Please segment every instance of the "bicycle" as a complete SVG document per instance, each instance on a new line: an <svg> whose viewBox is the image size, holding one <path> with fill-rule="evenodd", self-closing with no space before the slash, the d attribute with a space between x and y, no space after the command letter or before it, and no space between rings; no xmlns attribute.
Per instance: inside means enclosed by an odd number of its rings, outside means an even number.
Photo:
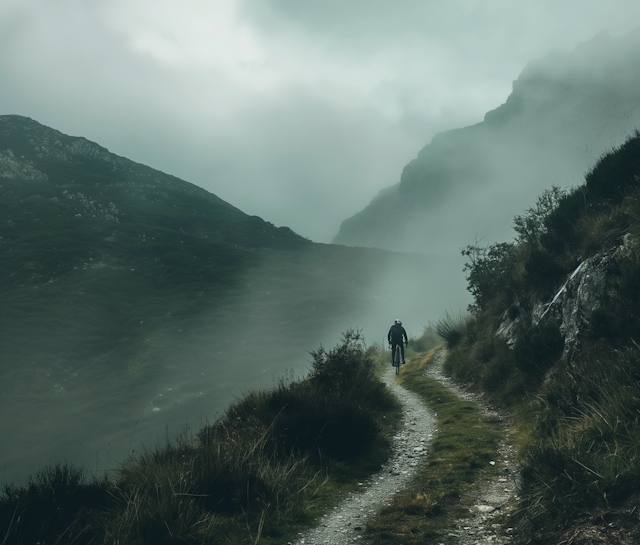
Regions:
<svg viewBox="0 0 640 545"><path fill-rule="evenodd" d="M395 352L392 352L392 364L395 368L396 374L397 376L399 374L399 370L401 363L402 357L401 344L397 344L395 347Z"/></svg>

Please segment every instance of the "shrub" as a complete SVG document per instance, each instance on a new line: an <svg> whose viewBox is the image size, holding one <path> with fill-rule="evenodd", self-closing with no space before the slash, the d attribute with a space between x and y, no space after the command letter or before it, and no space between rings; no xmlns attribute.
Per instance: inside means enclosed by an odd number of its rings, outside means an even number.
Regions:
<svg viewBox="0 0 640 545"><path fill-rule="evenodd" d="M523 278L527 286L531 292L542 298L549 297L561 278L567 271L553 254L541 248L533 248L530 252L524 264L524 273Z"/></svg>
<svg viewBox="0 0 640 545"><path fill-rule="evenodd" d="M548 217L557 207L559 203L567 194L566 190L560 188L554 185L549 189L544 190L542 194L538 197L534 206L527 209L523 215L518 215L514 217L514 229L518 235L518 241L528 243L532 248L538 245L540 235L547 230L545 222Z"/></svg>
<svg viewBox="0 0 640 545"><path fill-rule="evenodd" d="M630 188L636 188L640 183L640 131L636 129L618 149L602 155L592 169L586 176L585 181L586 188L593 198L606 199L615 202L620 202Z"/></svg>
<svg viewBox="0 0 640 545"><path fill-rule="evenodd" d="M557 326L551 323L543 323L536 326L524 327L520 329L516 337L516 341L513 347L513 356L517 368L532 379L538 379L561 357L564 346L564 340Z"/></svg>
<svg viewBox="0 0 640 545"><path fill-rule="evenodd" d="M6 533L5 543L43 543L52 542L65 533L73 533L72 526L82 520L87 511L108 505L112 486L108 479L87 478L83 469L77 468L65 463L57 463L46 467L29 477L24 486L4 485L0 501L0 526Z"/></svg>
<svg viewBox="0 0 640 545"><path fill-rule="evenodd" d="M232 425L235 420L259 421L262 426L273 426L273 433L280 438L285 448L308 454L326 456L340 460L355 459L367 450L379 436L380 427L377 413L391 410L397 405L384 385L375 375L372 354L366 349L362 335L358 331L350 330L343 334L342 342L329 351L322 347L312 352L311 370L307 379L297 382L280 381L272 391L251 394L229 408L225 417L225 424Z"/></svg>
<svg viewBox="0 0 640 545"><path fill-rule="evenodd" d="M477 245L470 245L461 251L462 255L469 258L469 262L464 265L464 270L468 284L467 288L474 298L476 308L480 310L486 310L487 305L493 298L505 296L510 297L512 293L511 287L515 269L517 263L514 243L508 242L506 243L496 243L486 247L481 247Z"/></svg>
<svg viewBox="0 0 640 545"><path fill-rule="evenodd" d="M322 346L311 352L312 359L309 380L323 390L330 390L345 395L352 395L356 390L360 390L358 395L362 395L362 389L372 385L374 380L373 369L373 361L366 356L366 350L363 337L359 331L349 330L344 333L342 342L333 349L326 351Z"/></svg>

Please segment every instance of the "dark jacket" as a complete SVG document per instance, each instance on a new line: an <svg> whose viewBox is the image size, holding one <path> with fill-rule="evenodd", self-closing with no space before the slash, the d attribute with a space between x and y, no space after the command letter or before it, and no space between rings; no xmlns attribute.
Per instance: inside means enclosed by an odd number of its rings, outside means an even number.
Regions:
<svg viewBox="0 0 640 545"><path fill-rule="evenodd" d="M395 324L390 328L388 335L388 342L395 345L398 344L402 344L403 342L408 343L408 338L405 329L401 325Z"/></svg>

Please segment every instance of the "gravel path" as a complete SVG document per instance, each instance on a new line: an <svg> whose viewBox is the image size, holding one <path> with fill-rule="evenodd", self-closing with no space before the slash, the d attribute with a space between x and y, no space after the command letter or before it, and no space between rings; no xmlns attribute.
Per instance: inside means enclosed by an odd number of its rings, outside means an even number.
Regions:
<svg viewBox="0 0 640 545"><path fill-rule="evenodd" d="M363 490L359 493L352 494L335 507L333 513L326 515L318 527L300 535L297 544L302 545L338 545L351 544L362 539L361 532L368 517L374 515L382 506L390 504L392 496L406 487L414 475L417 466L427 454L429 445L436 430L434 413L423 404L419 397L396 384L394 368L390 368L383 378L385 383L399 399L403 406L404 417L399 430L393 438L393 453L389 460L378 473L374 474L369 480L362 483Z"/></svg>
<svg viewBox="0 0 640 545"><path fill-rule="evenodd" d="M380 471L362 484L362 492L351 494L336 507L333 512L325 516L319 526L299 536L296 545L344 545L356 543L362 539L362 531L367 519L385 505L389 505L394 494L403 490L410 482L418 465L428 453L431 440L436 431L435 414L423 404L419 396L408 391L396 384L394 371L392 367L383 377L385 383L402 402L404 415L400 430L393 438L392 455ZM515 451L508 441L508 433L499 448L495 464L500 470L499 475L483 483L475 495L474 505L471 509L471 517L456 521L455 527L434 544L439 545L505 545L511 541L510 528L504 533L499 525L491 523L492 516L505 511L515 502L518 483L518 473L515 461ZM444 349L436 357L434 364L427 370L426 375L440 382L459 396L476 403L483 414L498 418L506 424L510 424L510 419L484 403L480 397L459 387L444 375L442 370L445 354Z"/></svg>
<svg viewBox="0 0 640 545"><path fill-rule="evenodd" d="M505 545L511 541L511 527L504 532L500 525L491 523L491 519L498 514L508 511L517 499L516 495L519 483L519 473L516 466L514 449L509 442L509 431L512 420L492 407L487 406L480 396L461 388L443 374L442 367L445 357L444 349L437 355L433 365L427 371L425 375L440 382L460 397L476 403L481 413L498 419L505 424L505 435L498 449L498 455L493 462L500 470L498 476L483 482L475 495L474 506L470 509L472 517L456 521L455 527L438 545L477 545L484 544Z"/></svg>

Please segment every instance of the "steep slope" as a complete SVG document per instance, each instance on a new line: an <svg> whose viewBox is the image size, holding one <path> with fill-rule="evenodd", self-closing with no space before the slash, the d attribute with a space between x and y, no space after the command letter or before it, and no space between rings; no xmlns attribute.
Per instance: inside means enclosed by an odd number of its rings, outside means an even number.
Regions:
<svg viewBox="0 0 640 545"><path fill-rule="evenodd" d="M482 391L494 402L511 407L519 425L522 483L518 508L510 523L516 525L521 543L636 543L640 530L637 512L640 480L640 346L637 341L640 323L640 131L636 131L619 148L602 157L585 177L585 183L565 192L546 192L516 222L516 240L475 249L469 255L468 281L475 300L475 311L466 319L445 319L438 324L450 347L444 371Z"/></svg>
<svg viewBox="0 0 640 545"><path fill-rule="evenodd" d="M70 137L22 116L0 116L0 412L0 457L6 465L3 476L7 480L33 471L40 463L70 457L90 466L122 460L141 438L153 443L169 424L172 430L222 409L244 389L265 386L291 368L299 370L305 367L309 351L322 342L332 342L345 327L364 327L371 341L383 335L392 317L418 312L428 301L408 289L391 300L390 269L397 268L395 282L408 286L408 276L428 274L429 262L418 256L403 256L381 251L315 244L289 230L250 216L196 186L118 156L83 138Z"/></svg>
<svg viewBox="0 0 640 545"><path fill-rule="evenodd" d="M530 203L541 190L555 184L564 186L579 183L584 173L603 151L623 140L640 121L640 31L624 37L613 39L601 34L569 53L555 54L529 64L513 85L513 91L504 104L487 113L483 121L475 125L438 134L404 169L399 183L380 192L364 210L343 222L334 243L433 253L448 253L473 242L475 235L489 241L506 238L511 218Z"/></svg>

